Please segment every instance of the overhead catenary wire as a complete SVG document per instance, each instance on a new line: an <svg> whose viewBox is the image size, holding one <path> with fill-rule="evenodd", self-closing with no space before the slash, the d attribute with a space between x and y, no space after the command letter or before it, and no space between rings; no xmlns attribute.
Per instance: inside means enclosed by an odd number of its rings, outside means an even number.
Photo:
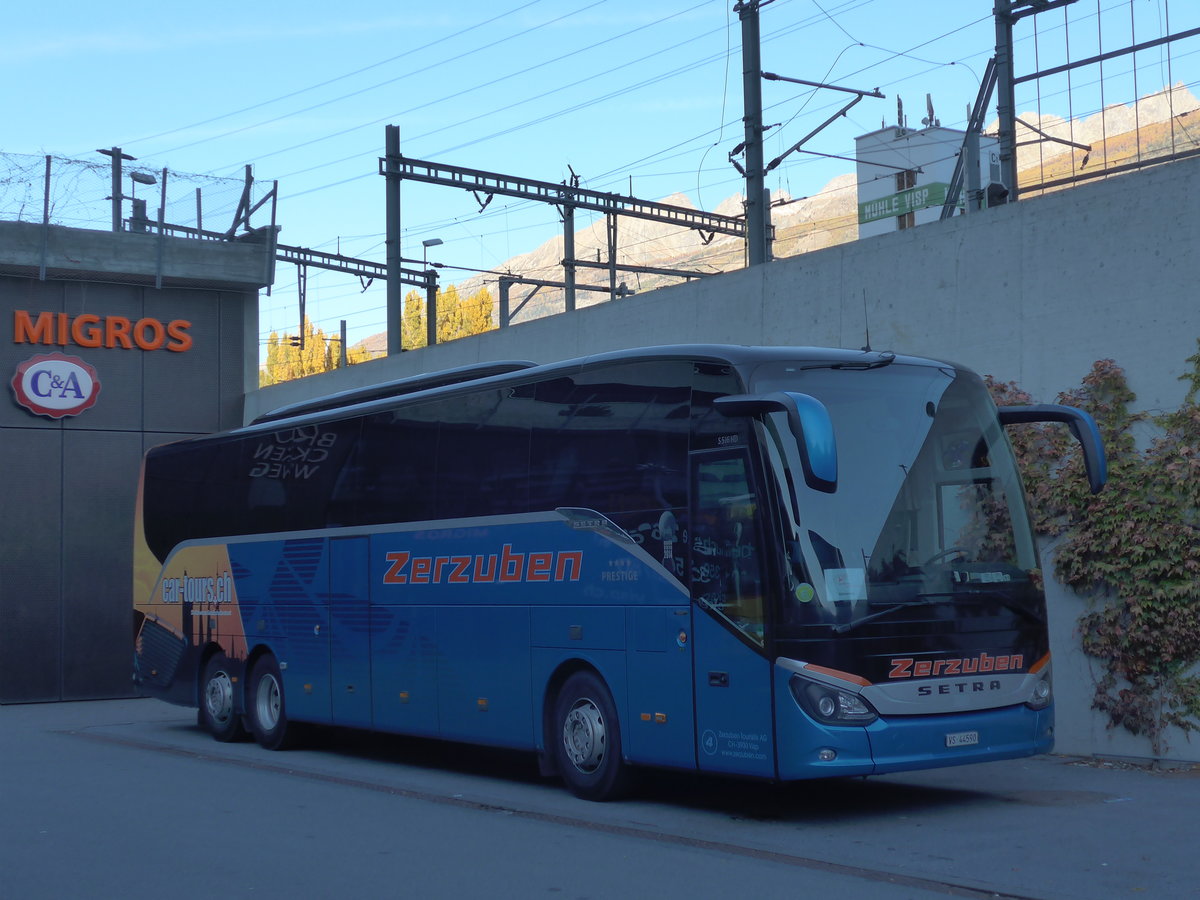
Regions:
<svg viewBox="0 0 1200 900"><path fill-rule="evenodd" d="M435 103L444 101L452 97L441 97L438 101L434 101L364 122L350 128L326 134L305 142L255 156L257 161L282 153L302 148L333 137L342 136L364 128L395 120L418 109L426 108ZM584 103L577 104L553 116L542 116L523 124L518 128L506 129L498 134L503 135L537 124L541 124L551 119L570 112L574 112L621 94L612 92ZM818 17L812 17L782 29L776 33L764 37L764 41L777 40L787 36L798 29L810 26ZM662 75L674 75L685 74L693 70L699 65L718 59L724 59L726 54L716 54L677 68ZM575 60L579 54L598 47L610 41L594 42L582 48L576 48L570 52L556 57L555 61L570 59ZM458 97L475 90L494 85L499 79L493 78L457 93L453 97ZM644 79L628 87L632 88L652 86L663 80L661 75L648 79ZM856 8L875 2L875 0L846 0L842 7ZM472 141L461 146L466 146L495 138L497 134L492 134ZM344 162L359 158L357 154L334 162ZM705 4L698 4L682 11L687 12ZM461 147L443 148L443 152L450 152ZM695 37L699 38L720 29L714 29ZM660 23L673 16L659 18L655 23ZM603 72L591 77L596 78L608 73ZM244 166L247 162L238 162L238 166ZM523 71L527 71L532 67L526 67Z"/></svg>
<svg viewBox="0 0 1200 900"><path fill-rule="evenodd" d="M562 61L574 58L577 54L601 47L649 27L666 21L705 5L699 3L644 25L505 74L393 113L362 122L348 128L326 133L306 141L255 156L256 162L370 127L396 120L406 115L462 97L473 92ZM509 41L526 37L532 32L552 26L600 5L608 0L592 0L578 9L538 23L499 39L495 39L431 65L424 65L387 80L335 98L218 135L224 137L258 128L378 89L414 75L427 74L430 69L445 64L461 62L469 56L487 50L492 50ZM248 164L244 161L228 166ZM194 146L190 144L178 149Z"/></svg>
<svg viewBox="0 0 1200 900"><path fill-rule="evenodd" d="M150 135L126 141L123 146L135 145L195 129L299 96L356 76L455 39L511 16L545 0L529 0L513 8L449 34L437 38L425 44L356 69L257 103L186 125L176 127ZM363 90L372 90L377 85Z"/></svg>
<svg viewBox="0 0 1200 900"><path fill-rule="evenodd" d="M270 118L161 151L156 155L164 155L188 149L216 140L240 134L280 122L293 117L344 101L395 83L406 78L426 74L432 69L442 65L460 61L473 53L494 48L500 44L526 36L531 32L551 25L601 4L608 0L593 0L586 5L575 11L561 15L531 27L518 30L501 39L492 39L470 51L430 64L423 65L387 80L326 100ZM339 136L355 129L335 132L314 140L258 155L254 162L308 146L317 141ZM217 167L213 171L249 165L249 160ZM438 41L422 46L422 50L435 45Z"/></svg>
<svg viewBox="0 0 1200 900"><path fill-rule="evenodd" d="M643 62L712 34L714 30L708 31L666 47L657 47L651 52L630 62L625 62L585 77L486 111L470 117L415 135L406 135L405 143L418 141L449 130L467 125L484 118L500 114L614 73L631 65ZM483 86L490 86L501 80L530 72L545 65L574 56L579 51L572 51L550 60L508 74L498 79L482 83L458 93L455 97ZM398 119L408 113L421 109L450 98L442 98L355 127L339 133L346 134L364 127L373 126ZM319 164L286 174L281 177L290 177L303 174L333 165L361 159L360 153ZM631 34L639 28L584 48L590 49ZM547 121L547 117L543 116L518 126L517 130ZM657 20L653 24L659 24L698 7L689 8ZM449 152L456 148L440 150L433 155ZM489 138L480 138L480 143Z"/></svg>

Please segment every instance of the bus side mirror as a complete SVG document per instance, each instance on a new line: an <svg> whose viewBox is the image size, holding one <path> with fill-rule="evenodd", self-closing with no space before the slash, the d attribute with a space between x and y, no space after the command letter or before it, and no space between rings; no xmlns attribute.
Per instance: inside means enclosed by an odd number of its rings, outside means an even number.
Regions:
<svg viewBox="0 0 1200 900"><path fill-rule="evenodd" d="M1082 448L1090 489L1093 494L1099 493L1107 481L1107 462L1099 430L1092 416L1083 410L1068 406L1049 404L1039 404L1026 406L1003 406L998 408L1000 423L1005 426L1024 423L1060 422L1067 424Z"/></svg>
<svg viewBox="0 0 1200 900"><path fill-rule="evenodd" d="M833 425L827 409L818 399L806 394L786 391L756 395L732 395L715 399L714 405L718 412L729 417L754 416L768 412L782 411L786 413L791 431L798 444L805 482L810 488L827 493L836 492L838 478L836 444Z"/></svg>

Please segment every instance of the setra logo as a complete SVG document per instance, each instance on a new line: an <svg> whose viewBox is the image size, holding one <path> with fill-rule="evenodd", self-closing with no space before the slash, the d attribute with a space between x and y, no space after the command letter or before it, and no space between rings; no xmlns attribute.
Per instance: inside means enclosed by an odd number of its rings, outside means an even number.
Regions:
<svg viewBox="0 0 1200 900"><path fill-rule="evenodd" d="M101 387L96 370L79 358L55 352L35 356L19 364L11 382L18 403L33 413L57 419L77 415L95 404Z"/></svg>

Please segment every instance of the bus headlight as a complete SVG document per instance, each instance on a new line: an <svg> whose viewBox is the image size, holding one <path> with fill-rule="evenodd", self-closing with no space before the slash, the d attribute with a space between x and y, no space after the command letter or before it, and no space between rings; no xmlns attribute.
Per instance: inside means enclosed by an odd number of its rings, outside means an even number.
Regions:
<svg viewBox="0 0 1200 900"><path fill-rule="evenodd" d="M804 711L819 722L832 725L866 725L878 719L878 713L859 695L853 692L806 679L794 673L789 683L794 698Z"/></svg>
<svg viewBox="0 0 1200 900"><path fill-rule="evenodd" d="M1032 694L1025 704L1030 708L1036 710L1046 709L1052 701L1052 688L1049 671L1047 669L1034 684Z"/></svg>

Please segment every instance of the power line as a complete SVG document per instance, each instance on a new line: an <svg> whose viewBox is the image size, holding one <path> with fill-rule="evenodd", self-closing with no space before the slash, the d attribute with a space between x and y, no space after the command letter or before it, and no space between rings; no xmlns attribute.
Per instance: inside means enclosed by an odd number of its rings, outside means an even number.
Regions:
<svg viewBox="0 0 1200 900"><path fill-rule="evenodd" d="M690 12L708 4L705 1L654 21L582 48L573 50L554 58L476 85L458 92L322 138L276 152L280 153L372 126L396 120L403 116L476 90L569 58L576 58L580 53L588 51ZM406 144L510 110L605 76L708 36L719 28L692 37L666 48L656 47L654 51L629 63L625 63L577 80L468 118L418 135L405 137ZM283 175L284 179L334 165L360 159L361 155L355 155L319 164ZM531 124L538 124L544 119L537 119Z"/></svg>
<svg viewBox="0 0 1200 900"><path fill-rule="evenodd" d="M527 0L529 1L500 14L429 42L421 46L326 80L258 103L187 125L174 128L151 135L124 142L123 147L161 138L186 131L249 112L316 90L434 47L505 18L543 1L544 0ZM427 71L427 67L412 73Z"/></svg>
<svg viewBox="0 0 1200 900"><path fill-rule="evenodd" d="M458 97L473 90L490 86L496 83L497 79L492 79L487 82L482 83L458 93L432 101L380 118L329 134L279 150L264 154L258 154L257 161L276 155L305 147L330 138L341 136L372 125L377 125L400 117L441 102ZM607 99L613 99L610 94L568 108L556 114L541 117L484 138L475 140L450 150L456 149L516 131L533 125L542 124L550 119L576 111ZM683 74L699 66L717 59L723 59L729 56L726 52L683 66L652 79L646 79L629 86L626 90L631 90L656 84L666 76ZM783 29L763 39L767 41L776 40L788 35L802 28L808 27L818 21L819 17L814 16ZM554 61L559 61L566 58L575 58L581 53L611 41L610 39L605 41L595 43L560 56ZM293 175L334 164L351 161L360 157L357 155L310 167L297 173L290 173ZM851 8L858 8L874 2L874 0L848 0L838 9ZM688 12L704 4L687 8L682 12ZM658 24L670 17L665 17L650 24ZM712 33L711 31L697 37L702 37ZM344 180L335 184L345 184ZM303 192L308 194L312 190ZM441 152L452 152L448 150Z"/></svg>
<svg viewBox="0 0 1200 900"><path fill-rule="evenodd" d="M592 0L588 4L578 9L514 33L502 39L490 41L472 50L430 65L425 65L383 82L285 114L164 151L161 155L191 148L210 141L245 132L354 97L418 74L426 74L430 69L458 61L477 52L493 49L500 44L521 37L527 37L529 33L557 23L607 2L607 0ZM283 153L350 132L366 126L355 127L283 149L258 156L259 160ZM458 96L465 91L424 103L405 111L409 113ZM367 124L377 124L386 120L388 116Z"/></svg>

